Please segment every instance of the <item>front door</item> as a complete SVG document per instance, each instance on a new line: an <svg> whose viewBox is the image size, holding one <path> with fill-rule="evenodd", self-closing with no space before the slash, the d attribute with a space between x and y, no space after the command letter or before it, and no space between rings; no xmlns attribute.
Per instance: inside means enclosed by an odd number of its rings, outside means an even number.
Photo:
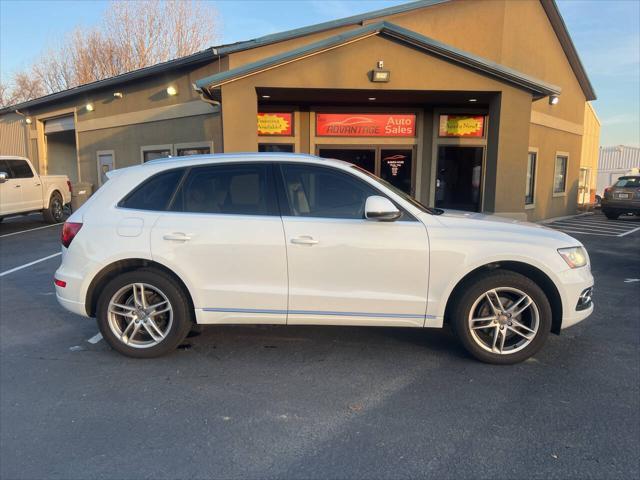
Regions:
<svg viewBox="0 0 640 480"><path fill-rule="evenodd" d="M349 325L370 324L400 326L423 326L427 302L428 240L424 225L407 215L395 222L377 222L364 219L364 205L367 197L381 193L358 177L333 168L303 164L282 164L282 204L289 207L289 212L282 212L287 250L289 281L289 305L288 324L320 324Z"/></svg>
<svg viewBox="0 0 640 480"><path fill-rule="evenodd" d="M192 168L179 189L168 212L161 214L152 230L151 241L153 258L183 273L190 280L196 314L200 323L259 323L286 324L287 298L287 261L282 223L277 205L271 164L259 163L212 165Z"/></svg>
<svg viewBox="0 0 640 480"><path fill-rule="evenodd" d="M483 153L484 147L448 146L440 145L438 149L435 201L435 205L440 208L470 211L481 211L481 196Z"/></svg>
<svg viewBox="0 0 640 480"><path fill-rule="evenodd" d="M7 161L0 158L0 172L6 173L6 180L4 183L0 183L0 215L18 212L25 210L24 206L22 204L22 189L21 180L16 178L15 177Z"/></svg>

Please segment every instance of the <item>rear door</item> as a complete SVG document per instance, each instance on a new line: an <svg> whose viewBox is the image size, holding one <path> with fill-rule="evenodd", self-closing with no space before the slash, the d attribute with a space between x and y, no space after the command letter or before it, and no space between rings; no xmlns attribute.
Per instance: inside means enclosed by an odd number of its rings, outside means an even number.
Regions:
<svg viewBox="0 0 640 480"><path fill-rule="evenodd" d="M16 213L24 210L22 203L22 197L21 180L15 178L7 160L0 159L0 172L5 172L7 175L7 179L4 183L0 183L0 215L6 215L12 213Z"/></svg>
<svg viewBox="0 0 640 480"><path fill-rule="evenodd" d="M289 276L289 324L380 325L423 327L426 313L429 253L427 232L423 224L406 213L396 222L380 222L364 219L364 207L367 196L383 195L372 186L356 176L335 168L306 164L286 164L281 165L281 204L289 205L289 213L283 212L283 222L286 236Z"/></svg>
<svg viewBox="0 0 640 480"><path fill-rule="evenodd" d="M250 163L229 163L191 168L183 180L168 211L160 215L151 233L152 255L154 259L170 267L180 275L190 287L199 323L286 323L287 297L287 263L282 223L276 201L272 165L265 162Z"/></svg>

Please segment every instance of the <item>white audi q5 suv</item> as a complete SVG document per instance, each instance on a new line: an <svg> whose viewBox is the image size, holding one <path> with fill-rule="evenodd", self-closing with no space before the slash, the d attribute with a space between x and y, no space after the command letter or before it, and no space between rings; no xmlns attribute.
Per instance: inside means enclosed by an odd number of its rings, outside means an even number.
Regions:
<svg viewBox="0 0 640 480"><path fill-rule="evenodd" d="M62 235L62 264L55 274L56 295L61 305L73 313L96 318L102 335L115 350L133 357L154 357L174 350L196 324L263 324L384 326L417 328L451 326L464 347L479 360L500 364L517 363L536 353L551 332L557 333L589 316L593 309L591 295L593 283L588 256L580 242L567 235L541 226L487 215L430 209L375 176L345 162L291 154L236 154L171 158L113 171L108 182L66 221Z"/></svg>

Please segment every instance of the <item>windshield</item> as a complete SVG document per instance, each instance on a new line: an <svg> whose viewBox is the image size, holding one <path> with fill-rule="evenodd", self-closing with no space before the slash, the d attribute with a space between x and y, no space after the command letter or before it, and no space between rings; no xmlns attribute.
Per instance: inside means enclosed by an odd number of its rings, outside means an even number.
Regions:
<svg viewBox="0 0 640 480"><path fill-rule="evenodd" d="M614 186L617 187L636 188L640 187L640 177L625 177L621 178L616 182Z"/></svg>
<svg viewBox="0 0 640 480"><path fill-rule="evenodd" d="M352 165L353 168L365 174L392 191L413 206L426 213L437 215L444 213L442 209L428 207L423 204L405 192L401 190L385 180L356 165Z"/></svg>

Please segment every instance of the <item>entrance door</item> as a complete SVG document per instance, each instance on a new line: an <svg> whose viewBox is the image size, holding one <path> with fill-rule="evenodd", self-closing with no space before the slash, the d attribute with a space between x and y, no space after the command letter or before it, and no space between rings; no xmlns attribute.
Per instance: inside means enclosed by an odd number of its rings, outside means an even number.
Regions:
<svg viewBox="0 0 640 480"><path fill-rule="evenodd" d="M580 170L578 190L578 204L585 204L590 203L590 187L589 189L590 181L590 170L586 168L581 167Z"/></svg>
<svg viewBox="0 0 640 480"><path fill-rule="evenodd" d="M412 171L413 149L381 149L381 158L380 177L390 183L397 188L413 196L412 183Z"/></svg>
<svg viewBox="0 0 640 480"><path fill-rule="evenodd" d="M470 211L480 211L481 203L481 190L483 155L483 147L449 146L438 146L438 157L435 200L436 207L443 208Z"/></svg>
<svg viewBox="0 0 640 480"><path fill-rule="evenodd" d="M356 149L334 148L320 148L318 152L318 157L342 160L358 166L376 175L376 149Z"/></svg>

